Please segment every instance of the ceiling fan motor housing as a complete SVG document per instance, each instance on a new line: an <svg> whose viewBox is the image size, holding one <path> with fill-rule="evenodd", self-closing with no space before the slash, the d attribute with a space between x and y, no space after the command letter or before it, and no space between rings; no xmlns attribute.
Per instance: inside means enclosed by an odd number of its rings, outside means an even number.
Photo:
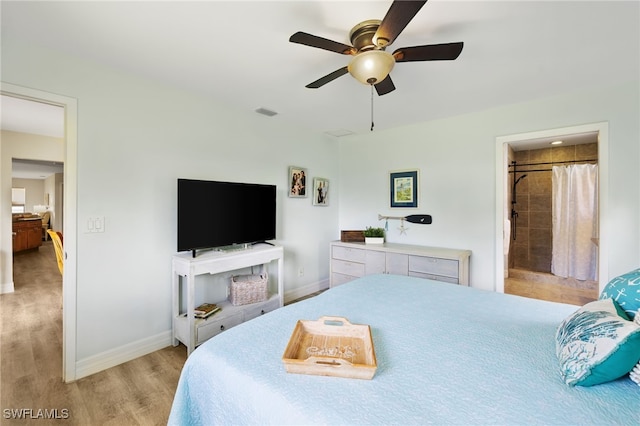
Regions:
<svg viewBox="0 0 640 426"><path fill-rule="evenodd" d="M354 26L350 32L349 37L353 46L357 49L358 52L374 49L376 46L373 41L373 38L377 30L381 23L381 20L372 19L364 21Z"/></svg>

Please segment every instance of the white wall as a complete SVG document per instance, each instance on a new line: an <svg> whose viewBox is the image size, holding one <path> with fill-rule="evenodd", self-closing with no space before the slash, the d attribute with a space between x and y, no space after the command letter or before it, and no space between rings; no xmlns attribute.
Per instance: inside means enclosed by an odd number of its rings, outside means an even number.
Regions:
<svg viewBox="0 0 640 426"><path fill-rule="evenodd" d="M25 188L26 192L25 207L25 212L35 212L34 205L42 206L44 203L44 180L40 179L34 179L12 178L12 188Z"/></svg>
<svg viewBox="0 0 640 426"><path fill-rule="evenodd" d="M277 242L285 247L285 291L291 295L301 288L312 289L328 284L328 242L338 236L337 203L326 207L313 207L310 199L289 199L286 195L288 165L307 167L309 175L337 179L337 143L329 138L289 126L283 126L278 117L268 118L250 111L241 111L207 98L169 88L56 53L4 39L2 46L2 77L4 81L78 99L77 199L78 231L77 258L77 359L81 362L111 350L167 332L171 326L171 257L176 247L176 178L181 177L278 184ZM85 233L84 225L90 216L104 216L106 233ZM304 277L297 277L299 267L304 267Z"/></svg>
<svg viewBox="0 0 640 426"><path fill-rule="evenodd" d="M49 208L51 212L50 229L61 231L63 230L63 206L64 198L62 193L64 173L56 173L44 179L44 188L45 198L48 193L49 201Z"/></svg>
<svg viewBox="0 0 640 426"><path fill-rule="evenodd" d="M399 235L397 221L389 223L388 241L466 249L472 250L470 280L472 286L493 291L495 280L495 245L503 242L495 240L495 169L496 136L507 135L605 121L609 121L609 201L607 225L609 231L610 251L600 255L608 257L610 278L640 266L640 172L637 166L640 156L640 88L637 82L593 89L523 104L511 105L476 113L409 126L403 128L343 138L340 147L340 214L339 225L341 229L358 229L382 223L377 221L377 214L403 216L414 213L432 214L433 225L408 224L407 235ZM389 209L388 171L412 168L420 169L419 209ZM366 155L367 162L360 161Z"/></svg>

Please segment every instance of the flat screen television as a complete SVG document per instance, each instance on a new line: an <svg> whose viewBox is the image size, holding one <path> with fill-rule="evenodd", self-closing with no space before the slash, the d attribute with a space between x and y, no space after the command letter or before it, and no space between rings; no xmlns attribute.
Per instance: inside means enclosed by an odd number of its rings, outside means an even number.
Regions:
<svg viewBox="0 0 640 426"><path fill-rule="evenodd" d="M276 239L276 185L183 179L177 180L177 251L192 251L194 258L197 250L223 247L241 244L251 244Z"/></svg>

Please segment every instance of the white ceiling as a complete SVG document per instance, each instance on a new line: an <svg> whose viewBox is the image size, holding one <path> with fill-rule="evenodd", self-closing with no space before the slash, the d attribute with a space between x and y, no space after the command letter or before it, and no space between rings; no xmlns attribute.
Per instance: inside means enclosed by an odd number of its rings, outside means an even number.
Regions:
<svg viewBox="0 0 640 426"><path fill-rule="evenodd" d="M307 89L303 86L347 64L350 57L288 42L290 35L299 30L347 44L349 30L363 19L383 19L391 1L226 1L58 2L2 1L2 37L18 38L191 91L207 94L233 107L248 111L263 107L280 113L271 119L293 122L319 132L367 133L370 127L371 99L370 88L345 75L319 89ZM374 100L375 130L384 129L541 98L594 86L638 79L640 48L640 3L636 1L617 2L601 1L464 1L430 0L389 48L460 41L466 44L457 61L398 63L391 74L397 90Z"/></svg>
<svg viewBox="0 0 640 426"><path fill-rule="evenodd" d="M63 163L50 161L42 161L26 159L12 159L12 178L37 179L44 179L56 173L63 173L64 167Z"/></svg>

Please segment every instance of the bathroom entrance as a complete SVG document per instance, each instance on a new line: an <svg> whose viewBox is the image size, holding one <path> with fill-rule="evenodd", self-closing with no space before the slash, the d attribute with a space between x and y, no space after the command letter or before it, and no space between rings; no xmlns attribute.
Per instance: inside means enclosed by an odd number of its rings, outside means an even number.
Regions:
<svg viewBox="0 0 640 426"><path fill-rule="evenodd" d="M524 135L502 142L502 174L501 178L502 246L503 292L579 305L598 298L602 273L602 260L599 255L601 248L602 197L599 179L603 172L599 153L603 152L601 130L597 125L592 125ZM573 197L563 202L562 195L570 189L572 193L564 194ZM584 216L590 214L592 218L590 223ZM578 206L579 212L571 211Z"/></svg>

